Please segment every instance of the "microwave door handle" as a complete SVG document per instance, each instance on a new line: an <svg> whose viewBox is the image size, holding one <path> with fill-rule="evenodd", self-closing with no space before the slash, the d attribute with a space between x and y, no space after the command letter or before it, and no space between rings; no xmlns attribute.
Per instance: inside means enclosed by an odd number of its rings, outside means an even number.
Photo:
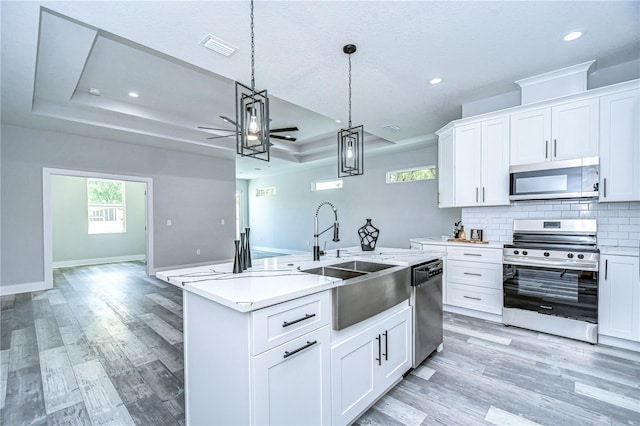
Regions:
<svg viewBox="0 0 640 426"><path fill-rule="evenodd" d="M603 183L603 190L604 194L603 195L605 199L607 195L606 196L607 192L606 178L605 176Z"/></svg>

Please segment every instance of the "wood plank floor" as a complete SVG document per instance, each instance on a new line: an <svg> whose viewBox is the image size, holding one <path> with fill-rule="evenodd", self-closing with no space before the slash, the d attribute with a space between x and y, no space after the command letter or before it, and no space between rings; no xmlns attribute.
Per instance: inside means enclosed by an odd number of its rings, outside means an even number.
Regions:
<svg viewBox="0 0 640 426"><path fill-rule="evenodd" d="M149 425L184 424L182 297L179 289L144 275L144 265L134 262L55 270L54 288L48 291L0 297L0 425L84 424ZM613 424L640 425L640 354L601 345L597 346L448 313L445 317L445 350L431 356L357 421L358 425L464 425L487 424L512 425L570 425ZM256 252L254 258L270 255Z"/></svg>

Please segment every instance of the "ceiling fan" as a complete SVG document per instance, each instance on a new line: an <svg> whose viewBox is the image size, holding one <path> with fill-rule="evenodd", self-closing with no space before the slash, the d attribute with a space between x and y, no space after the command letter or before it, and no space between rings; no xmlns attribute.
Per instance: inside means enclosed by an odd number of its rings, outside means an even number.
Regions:
<svg viewBox="0 0 640 426"><path fill-rule="evenodd" d="M281 128L269 129L269 138L285 140L285 141L294 142L298 139L289 135L280 135L276 133L280 133L295 132L299 130L298 127L287 127ZM232 132L233 133L228 135L208 137L207 139L215 139L228 137L233 136L237 134L237 126L236 122L225 116L220 116L224 121L233 125L236 126L236 129L213 128L209 127L202 126L198 126L199 129L215 130Z"/></svg>

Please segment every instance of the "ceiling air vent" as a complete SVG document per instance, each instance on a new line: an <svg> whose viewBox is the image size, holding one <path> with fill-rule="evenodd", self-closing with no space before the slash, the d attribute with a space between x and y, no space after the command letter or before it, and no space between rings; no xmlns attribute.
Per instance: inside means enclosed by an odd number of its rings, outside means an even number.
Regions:
<svg viewBox="0 0 640 426"><path fill-rule="evenodd" d="M214 51L226 57L230 56L238 50L240 49L233 45L210 34L208 34L199 44Z"/></svg>
<svg viewBox="0 0 640 426"><path fill-rule="evenodd" d="M383 126L383 129L395 131L398 131L400 129L397 125L393 124L388 124Z"/></svg>

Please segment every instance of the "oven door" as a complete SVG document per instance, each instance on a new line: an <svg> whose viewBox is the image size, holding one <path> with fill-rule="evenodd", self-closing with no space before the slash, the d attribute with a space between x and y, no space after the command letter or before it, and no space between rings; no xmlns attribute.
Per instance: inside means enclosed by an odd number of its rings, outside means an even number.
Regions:
<svg viewBox="0 0 640 426"><path fill-rule="evenodd" d="M527 266L508 264L504 264L503 281L504 308L517 308L550 315L590 322L597 323L598 289L598 272L537 266Z"/></svg>

